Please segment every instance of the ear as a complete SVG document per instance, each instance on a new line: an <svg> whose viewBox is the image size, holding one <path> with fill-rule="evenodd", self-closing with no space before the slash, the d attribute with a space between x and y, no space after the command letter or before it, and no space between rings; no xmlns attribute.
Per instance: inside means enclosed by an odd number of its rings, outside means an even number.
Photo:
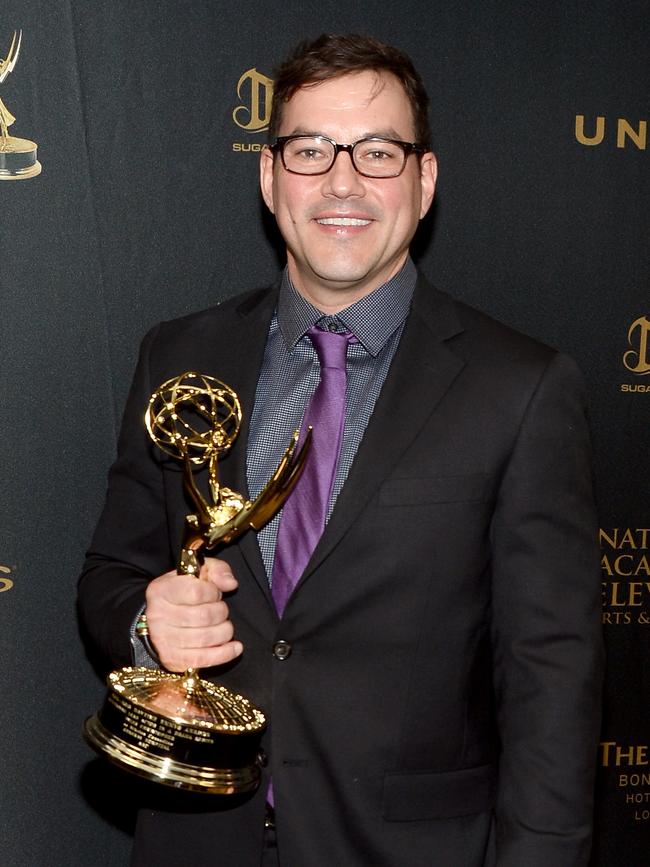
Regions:
<svg viewBox="0 0 650 867"><path fill-rule="evenodd" d="M421 157L420 164L420 179L422 195L420 213L419 218L422 219L428 211L430 207L434 196L437 176L437 161L434 154L429 150Z"/></svg>
<svg viewBox="0 0 650 867"><path fill-rule="evenodd" d="M273 185L274 179L273 175L274 161L274 157L269 147L265 145L260 154L260 185L262 196L271 213L274 213L273 196Z"/></svg>

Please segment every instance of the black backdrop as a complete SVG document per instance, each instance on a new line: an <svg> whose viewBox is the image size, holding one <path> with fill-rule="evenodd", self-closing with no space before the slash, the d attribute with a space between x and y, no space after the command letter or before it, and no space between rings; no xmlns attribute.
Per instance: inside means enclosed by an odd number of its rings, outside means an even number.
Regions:
<svg viewBox="0 0 650 867"><path fill-rule="evenodd" d="M97 708L104 692L75 625L75 579L99 509L139 338L151 323L209 305L272 278L278 267L277 239L259 201L256 152L263 140L269 77L278 58L298 40L326 30L369 32L407 49L422 72L432 96L432 119L441 179L434 213L424 224L416 249L419 266L442 288L576 357L590 385L603 551L603 612L609 655L594 864L600 867L640 867L647 864L650 839L650 652L650 533L648 431L650 396L650 307L648 295L648 118L650 4L621 0L547 2L400 0L379 4L190 0L1 0L0 53L7 50L14 28L24 29L22 56L0 93L17 120L11 132L38 142L43 171L37 179L0 183L1 512L0 561L0 863L14 867L127 864L132 815L129 796L135 784L94 760L79 736L82 719Z"/></svg>

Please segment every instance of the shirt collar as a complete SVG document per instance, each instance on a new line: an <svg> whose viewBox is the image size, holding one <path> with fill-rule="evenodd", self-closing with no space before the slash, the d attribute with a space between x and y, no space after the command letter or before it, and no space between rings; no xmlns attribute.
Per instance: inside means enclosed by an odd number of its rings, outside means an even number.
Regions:
<svg viewBox="0 0 650 867"><path fill-rule="evenodd" d="M279 327L287 348L291 351L304 334L321 320L329 322L333 319L350 331L371 355L377 356L390 337L405 320L409 310L417 276L416 268L408 256L405 264L397 274L374 291L332 317L324 314L310 303L295 289L285 268L281 282L277 314Z"/></svg>

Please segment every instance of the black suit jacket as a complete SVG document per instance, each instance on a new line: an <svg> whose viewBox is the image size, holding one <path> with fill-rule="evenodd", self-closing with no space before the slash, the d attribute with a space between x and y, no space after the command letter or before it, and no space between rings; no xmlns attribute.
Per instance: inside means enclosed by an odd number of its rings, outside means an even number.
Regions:
<svg viewBox="0 0 650 867"><path fill-rule="evenodd" d="M273 777L282 867L550 867L576 867L588 861L602 661L599 618L599 575L586 424L580 377L571 360L434 290L420 279L401 342L347 480L326 529L279 622L253 532L222 551L240 582L228 603L244 656L215 676L265 709L272 720L264 741ZM213 375L233 386L242 400L245 420L238 441L220 465L222 483L245 493L247 427L277 290L263 290L154 329L145 339L127 408L105 508L90 549L80 588L80 607L88 629L113 666L131 663L129 629L149 579L174 567L186 511L178 464L157 454L144 429L143 416L149 396L163 381L189 368ZM136 837L134 864L259 867L265 783L254 797L192 799L142 811ZM291 645L291 655L280 662L271 651L280 638Z"/></svg>

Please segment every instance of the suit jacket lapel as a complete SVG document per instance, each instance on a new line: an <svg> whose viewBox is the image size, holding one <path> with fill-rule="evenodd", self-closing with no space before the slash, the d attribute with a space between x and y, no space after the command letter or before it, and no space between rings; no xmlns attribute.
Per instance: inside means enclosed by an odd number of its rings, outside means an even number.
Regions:
<svg viewBox="0 0 650 867"><path fill-rule="evenodd" d="M249 429L259 375L264 355L270 321L277 304L277 286L273 289L245 299L235 311L234 323L224 335L222 327L213 337L212 363L215 375L238 393L242 407L242 423L238 437L229 455L219 466L220 483L248 497L246 458ZM268 582L255 533L247 530L240 539L238 545L253 575L263 590L270 598ZM215 341L221 342L215 347Z"/></svg>
<svg viewBox="0 0 650 867"><path fill-rule="evenodd" d="M463 330L454 303L420 278L416 287L412 308L390 369L351 469L324 533L315 550L298 587L307 579L341 539L357 516L390 472L401 455L414 439L466 363L444 344L447 339Z"/></svg>

